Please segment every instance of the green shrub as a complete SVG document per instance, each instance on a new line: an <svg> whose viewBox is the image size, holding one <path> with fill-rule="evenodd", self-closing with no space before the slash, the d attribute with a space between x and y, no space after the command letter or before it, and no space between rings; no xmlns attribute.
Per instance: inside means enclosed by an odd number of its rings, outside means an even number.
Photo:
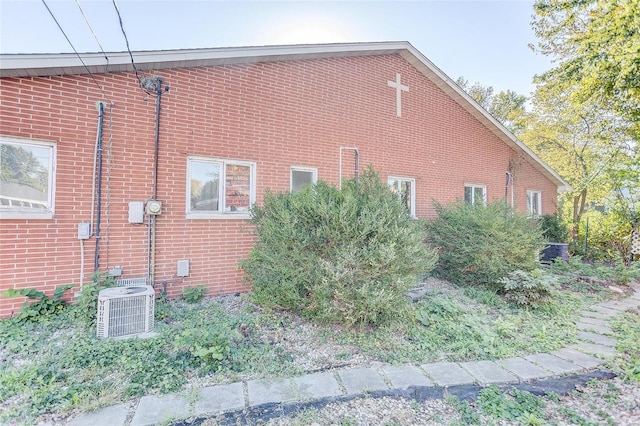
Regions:
<svg viewBox="0 0 640 426"><path fill-rule="evenodd" d="M65 292L74 286L71 284L56 287L52 298L43 292L33 289L28 288L20 289L8 289L2 292L2 296L9 297L26 297L31 300L36 300L33 302L25 301L21 308L20 313L13 318L18 322L35 321L47 318L60 312L66 307L67 303L64 299Z"/></svg>
<svg viewBox="0 0 640 426"><path fill-rule="evenodd" d="M285 308L320 321L353 325L380 324L403 313L407 303L403 295L416 281L418 275L432 269L436 259L436 253L426 245L424 223L411 217L399 200L370 167L359 180L344 180L341 191L321 181L298 192L290 193L266 194L263 207L254 207L252 211L257 241L246 261L241 264L253 286L254 301L268 306Z"/></svg>
<svg viewBox="0 0 640 426"><path fill-rule="evenodd" d="M540 225L545 242L562 243L567 243L569 239L569 228L558 215L543 215L540 220Z"/></svg>
<svg viewBox="0 0 640 426"><path fill-rule="evenodd" d="M455 283L495 285L510 272L515 270L532 271L538 266L538 253L544 244L540 228L523 214L515 213L501 201L484 206L459 202L445 207L436 203L437 218L427 223L427 230L430 242L439 249L439 261L437 271L439 275Z"/></svg>
<svg viewBox="0 0 640 426"><path fill-rule="evenodd" d="M553 276L545 274L543 270L536 270L529 272L517 270L510 273L499 281L503 286L503 291L506 299L519 305L536 308L551 301L555 293L557 285L557 281Z"/></svg>
<svg viewBox="0 0 640 426"><path fill-rule="evenodd" d="M116 286L116 278L103 272L97 272L91 275L91 282L84 284L77 299L74 301L74 317L82 323L90 327L95 327L97 318L98 300L99 292L104 289Z"/></svg>
<svg viewBox="0 0 640 426"><path fill-rule="evenodd" d="M199 303L207 293L208 291L205 285L200 285L195 287L188 287L183 289L181 293L181 297L185 302L190 303Z"/></svg>
<svg viewBox="0 0 640 426"><path fill-rule="evenodd" d="M628 262L630 258L631 236L632 227L630 222L623 216L616 212L610 212L604 213L594 210L586 213L583 217L579 230L578 241L574 248L577 253L582 255L585 260L595 261L596 260L608 262L613 261L617 258L621 258ZM587 239L586 252L585 251L585 238ZM587 222L588 224L588 235L586 235L587 231Z"/></svg>

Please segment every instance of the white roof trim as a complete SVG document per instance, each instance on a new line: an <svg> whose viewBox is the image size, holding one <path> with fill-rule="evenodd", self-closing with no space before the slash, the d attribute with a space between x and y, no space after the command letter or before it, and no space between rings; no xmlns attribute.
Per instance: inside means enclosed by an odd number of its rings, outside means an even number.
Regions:
<svg viewBox="0 0 640 426"><path fill-rule="evenodd" d="M489 129L504 142L513 149L524 154L535 168L556 183L559 191L570 190L570 186L564 179L475 101L450 78L424 55L406 41L394 42L354 43L299 45L173 50L132 52L133 58L139 71L175 68L199 67L238 64L302 60L343 57L370 56L399 54ZM58 54L0 54L0 78L86 74L87 70L75 54L67 53ZM111 52L106 54L108 62L103 53L84 53L80 55L90 73L121 72L133 72L131 58L128 52Z"/></svg>

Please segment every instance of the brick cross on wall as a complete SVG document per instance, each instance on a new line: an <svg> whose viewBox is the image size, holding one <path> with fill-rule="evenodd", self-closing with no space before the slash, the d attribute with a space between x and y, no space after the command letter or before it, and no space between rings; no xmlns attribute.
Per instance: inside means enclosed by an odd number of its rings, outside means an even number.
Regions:
<svg viewBox="0 0 640 426"><path fill-rule="evenodd" d="M388 81L388 86L396 89L396 96L397 116L401 118L401 93L404 91L409 92L409 87L401 84L401 77L400 73L396 73L396 81Z"/></svg>

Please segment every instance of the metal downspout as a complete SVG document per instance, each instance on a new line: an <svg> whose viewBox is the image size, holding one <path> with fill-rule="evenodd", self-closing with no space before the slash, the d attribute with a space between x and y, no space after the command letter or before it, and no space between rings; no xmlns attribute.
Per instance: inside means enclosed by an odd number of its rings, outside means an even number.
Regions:
<svg viewBox="0 0 640 426"><path fill-rule="evenodd" d="M102 157L103 153L102 138L102 130L104 118L104 102L98 102L97 106L99 111L98 124L98 132L96 140L97 164L98 169L96 195L97 200L96 213L96 222L95 237L96 241L94 263L94 272L97 272L99 268L99 247L101 228L101 195L102 173Z"/></svg>

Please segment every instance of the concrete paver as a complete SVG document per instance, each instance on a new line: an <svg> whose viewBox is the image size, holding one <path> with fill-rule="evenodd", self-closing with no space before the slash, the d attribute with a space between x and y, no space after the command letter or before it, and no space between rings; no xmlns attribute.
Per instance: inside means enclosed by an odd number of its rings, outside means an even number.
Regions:
<svg viewBox="0 0 640 426"><path fill-rule="evenodd" d="M523 357L527 360L533 362L546 369L556 374L562 374L574 372L582 370L583 368L577 364L546 353L540 353L538 354L530 355Z"/></svg>
<svg viewBox="0 0 640 426"><path fill-rule="evenodd" d="M347 394L357 394L369 391L384 390L388 389L388 387L381 376L373 368L354 368L356 369L340 370L338 373L343 385L347 391Z"/></svg>
<svg viewBox="0 0 640 426"><path fill-rule="evenodd" d="M71 426L113 426L124 425L129 411L129 404L117 404L119 405L110 406L96 412L90 413L80 413L66 425Z"/></svg>
<svg viewBox="0 0 640 426"><path fill-rule="evenodd" d="M597 305L592 309L597 312L602 314L603 316L607 318L611 318L621 313L622 311L617 309L606 307L601 305Z"/></svg>
<svg viewBox="0 0 640 426"><path fill-rule="evenodd" d="M584 352L588 354L594 354L598 356L604 357L606 358L615 355L615 349L608 346L601 345L597 344L582 342L578 342L578 343L570 347L571 348Z"/></svg>
<svg viewBox="0 0 640 426"><path fill-rule="evenodd" d="M608 316L605 316L607 315L600 312L590 310L586 310L581 312L581 317L593 318L596 319L604 320L608 320Z"/></svg>
<svg viewBox="0 0 640 426"><path fill-rule="evenodd" d="M603 327L609 327L609 324L608 319L599 319L587 317L583 317L578 321L580 322L592 325Z"/></svg>
<svg viewBox="0 0 640 426"><path fill-rule="evenodd" d="M497 364L491 361L478 361L474 362L464 362L460 363L460 366L470 373L476 380L476 382L484 386L493 383L509 383L518 382L518 378L514 375L501 367Z"/></svg>
<svg viewBox="0 0 640 426"><path fill-rule="evenodd" d="M584 322L582 322L588 318L583 318L576 324L576 328L579 330L599 333L600 334L604 334L609 335L613 334L613 330L607 325L596 325Z"/></svg>
<svg viewBox="0 0 640 426"><path fill-rule="evenodd" d="M619 311L623 311L635 308L640 306L640 301L635 301L626 299L622 300L611 301L598 305L605 308L618 310Z"/></svg>
<svg viewBox="0 0 640 426"><path fill-rule="evenodd" d="M300 399L305 400L317 399L334 396L338 396L343 394L340 386L333 374L328 372L326 373L316 373L293 378Z"/></svg>
<svg viewBox="0 0 640 426"><path fill-rule="evenodd" d="M165 423L170 420L177 419L186 418L190 416L190 405L186 398L176 394L169 394L158 396L154 395L142 397L131 422L131 426L141 426L154 425L160 423Z"/></svg>
<svg viewBox="0 0 640 426"><path fill-rule="evenodd" d="M421 367L433 380L438 386L448 386L469 384L473 384L475 380L473 376L459 365L457 363L447 362L442 363L428 364L421 365Z"/></svg>
<svg viewBox="0 0 640 426"><path fill-rule="evenodd" d="M521 357L516 357L514 358L505 359L498 362L500 366L501 366L515 375L522 381L526 381L544 378L551 376L555 374Z"/></svg>
<svg viewBox="0 0 640 426"><path fill-rule="evenodd" d="M570 361L587 369L591 369L603 364L603 361L600 359L576 350L571 348L563 348L550 354L560 358Z"/></svg>
<svg viewBox="0 0 640 426"><path fill-rule="evenodd" d="M384 373L390 380L393 388L400 389L405 389L411 386L433 386L434 382L426 376L422 370L419 367L411 365L407 365L405 366L386 366L382 369Z"/></svg>
<svg viewBox="0 0 640 426"><path fill-rule="evenodd" d="M248 406L254 406L269 403L276 403L292 401L296 400L296 395L294 391L293 386L290 379L264 379L260 380L251 380L247 382L248 396Z"/></svg>
<svg viewBox="0 0 640 426"><path fill-rule="evenodd" d="M201 388L199 395L199 399L194 403L193 415L200 415L205 413L220 412L242 409L245 407L244 388L242 382L232 383L233 384L212 386Z"/></svg>
<svg viewBox="0 0 640 426"><path fill-rule="evenodd" d="M590 332L582 331L578 331L578 337L581 341L588 342L610 347L615 347L616 342L613 338L599 334Z"/></svg>

